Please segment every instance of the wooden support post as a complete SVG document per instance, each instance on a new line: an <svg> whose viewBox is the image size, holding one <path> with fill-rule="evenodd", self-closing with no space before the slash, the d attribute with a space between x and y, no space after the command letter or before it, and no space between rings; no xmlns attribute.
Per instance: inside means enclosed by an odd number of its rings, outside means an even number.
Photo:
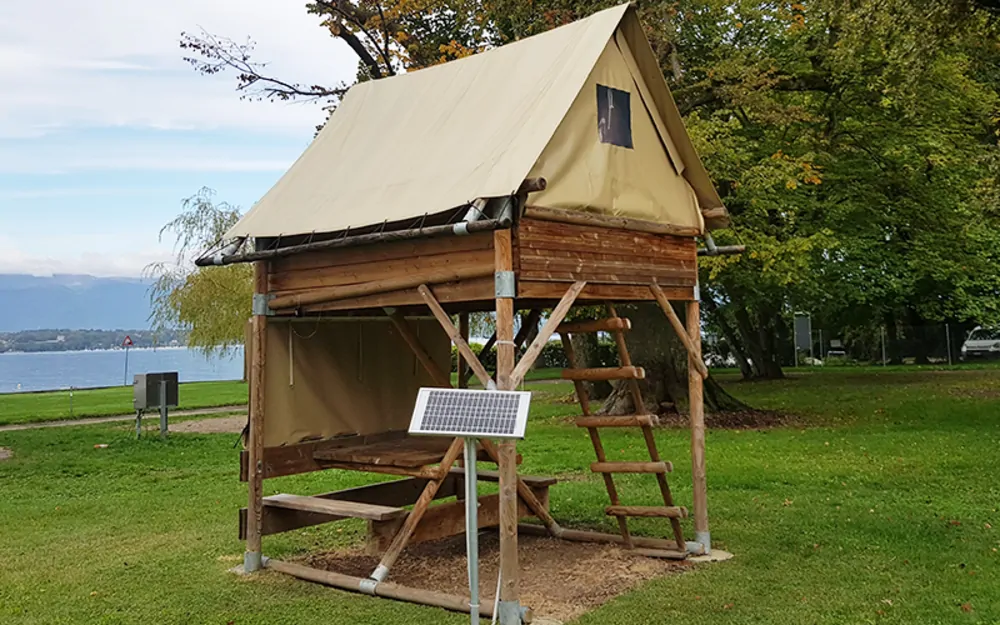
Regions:
<svg viewBox="0 0 1000 625"><path fill-rule="evenodd" d="M470 370L467 362L460 353L457 356L457 376L458 388L468 388L469 372ZM469 312L463 312L459 314L459 325L460 335L468 344L470 332L469 317Z"/></svg>
<svg viewBox="0 0 1000 625"><path fill-rule="evenodd" d="M260 570L262 561L261 551L263 518L263 503L264 405L266 341L267 318L266 313L267 276L268 270L267 261L256 261L254 265L254 302L251 323L250 349L251 355L248 448L248 511L246 549L244 557L244 572L249 573Z"/></svg>
<svg viewBox="0 0 1000 625"><path fill-rule="evenodd" d="M703 391L703 379L695 367L695 363L701 363L700 303L696 300L688 302L686 314L687 332L694 349L689 358L689 392L693 493L693 505L695 533L695 540L703 545L706 554L711 548L707 508L707 486L705 452L705 429Z"/></svg>
<svg viewBox="0 0 1000 625"><path fill-rule="evenodd" d="M396 310L385 308L387 315L424 368L430 373L436 385L442 387L451 387L450 376L442 371L436 364L421 344L415 332L402 314Z"/></svg>
<svg viewBox="0 0 1000 625"><path fill-rule="evenodd" d="M500 497L500 584L499 625L522 625L519 597L518 531L518 513L516 443L512 440L505 440L499 444L498 452ZM512 375L515 364L513 293L501 293L496 299L497 386L501 390L513 390ZM498 230L494 232L495 268L498 276L513 273L512 239L510 230Z"/></svg>
<svg viewBox="0 0 1000 625"><path fill-rule="evenodd" d="M492 379L468 344L462 337L460 332L454 325L449 316L444 310L431 291L426 285L421 285L418 290L433 314L461 354L465 357L473 371L485 388L489 388L494 384Z"/></svg>
<svg viewBox="0 0 1000 625"><path fill-rule="evenodd" d="M384 581L388 574L391 567L398 558L443 482L448 476L451 468L463 450L465 441L461 438L455 438L450 446L439 466L437 478L430 480L425 487L410 513L376 568L370 577L379 582Z"/></svg>
<svg viewBox="0 0 1000 625"><path fill-rule="evenodd" d="M554 333L571 308L577 297L586 285L586 281L579 281L574 283L561 299L540 331L512 372L510 378L510 388L516 388L519 384L528 370L539 356L549 339Z"/></svg>
<svg viewBox="0 0 1000 625"><path fill-rule="evenodd" d="M684 327L662 289L655 283L650 285L650 289L689 354L689 361L691 368L698 372L703 379L707 378L709 374L707 368L702 360L700 347L696 348L688 330ZM700 326L698 332L700 346Z"/></svg>

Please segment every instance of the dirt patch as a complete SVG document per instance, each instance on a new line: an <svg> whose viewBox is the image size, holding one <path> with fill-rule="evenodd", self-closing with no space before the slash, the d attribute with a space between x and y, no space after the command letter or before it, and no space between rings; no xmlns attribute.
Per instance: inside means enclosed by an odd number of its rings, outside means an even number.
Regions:
<svg viewBox="0 0 1000 625"><path fill-rule="evenodd" d="M986 399L991 400L1000 399L1000 390L993 388L961 387L963 388L954 388L949 391L951 395L961 398L974 399Z"/></svg>
<svg viewBox="0 0 1000 625"><path fill-rule="evenodd" d="M8 460L13 457L13 452L11 449L4 447L0 447L0 461Z"/></svg>
<svg viewBox="0 0 1000 625"><path fill-rule="evenodd" d="M247 415L237 415L233 416L182 421L174 424L170 424L169 429L172 432L187 433L231 433L238 434L242 432L247 423Z"/></svg>
<svg viewBox="0 0 1000 625"><path fill-rule="evenodd" d="M706 413L705 420L707 429L762 429L792 425L796 419L792 416L772 411L756 410L743 410ZM671 413L659 416L661 424L670 427L690 427L689 416Z"/></svg>
<svg viewBox="0 0 1000 625"><path fill-rule="evenodd" d="M679 562L643 557L610 545L568 542L551 538L521 535L519 539L520 587L523 604L532 608L536 616L564 621L573 619L650 579L681 570L690 565ZM406 550L392 570L391 581L408 586L467 596L468 588L464 536L416 545ZM304 561L308 566L366 578L379 562L378 558L356 551L313 555ZM499 539L497 533L482 533L480 540L480 595L482 604L492 604L494 600L499 558Z"/></svg>

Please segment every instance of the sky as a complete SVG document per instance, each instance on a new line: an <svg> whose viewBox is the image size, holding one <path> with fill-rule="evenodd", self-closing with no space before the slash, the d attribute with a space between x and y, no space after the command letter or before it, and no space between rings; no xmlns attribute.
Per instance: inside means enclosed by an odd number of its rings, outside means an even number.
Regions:
<svg viewBox="0 0 1000 625"><path fill-rule="evenodd" d="M272 74L307 84L335 84L356 74L356 60L347 46L329 35L305 9L305 0L173 0L155 5L131 0L49 0L45 2L0 1L0 181L0 273L83 273L102 276L138 276L149 262L170 258L173 241L158 241L160 227L179 213L181 200L208 186L217 191L217 199L250 209L306 147L326 114L317 103L275 103L240 100L233 73L202 77L185 62L178 44L180 32L204 30L240 41L248 36L256 42L255 60L267 61Z"/></svg>

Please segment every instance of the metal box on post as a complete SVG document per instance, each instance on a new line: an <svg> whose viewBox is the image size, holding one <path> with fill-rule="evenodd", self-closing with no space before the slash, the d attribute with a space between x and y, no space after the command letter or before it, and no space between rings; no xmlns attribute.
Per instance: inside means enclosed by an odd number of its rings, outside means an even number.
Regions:
<svg viewBox="0 0 1000 625"><path fill-rule="evenodd" d="M178 372L162 372L158 373L135 374L134 379L134 396L133 401L136 412L136 437L139 438L141 433L141 419L144 412L148 409L158 408L160 415L160 435L165 438L167 434L168 407L176 407L178 403Z"/></svg>
<svg viewBox="0 0 1000 625"><path fill-rule="evenodd" d="M163 372L157 373L134 374L134 409L143 411L160 407L160 382L166 382L166 406L175 408L178 404L178 372Z"/></svg>

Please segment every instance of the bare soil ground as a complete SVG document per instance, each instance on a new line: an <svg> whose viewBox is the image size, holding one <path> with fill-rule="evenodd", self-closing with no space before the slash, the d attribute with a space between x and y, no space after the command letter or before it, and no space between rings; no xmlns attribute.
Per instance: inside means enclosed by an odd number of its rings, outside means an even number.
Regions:
<svg viewBox="0 0 1000 625"><path fill-rule="evenodd" d="M551 538L522 535L518 538L521 574L520 587L523 604L532 608L537 619L571 620L652 578L683 570L690 565L680 562L643 557L611 545L569 542ZM468 596L468 586L464 536L415 545L407 549L393 568L390 580L400 584L459 595ZM313 567L366 578L378 564L378 558L354 549L306 557L305 564ZM486 532L480 535L480 599L483 606L494 602L499 558L499 540L496 532Z"/></svg>
<svg viewBox="0 0 1000 625"><path fill-rule="evenodd" d="M247 423L247 416L242 414L232 416L182 421L174 424L170 424L169 428L171 432L190 433L232 433L237 434L241 433Z"/></svg>
<svg viewBox="0 0 1000 625"><path fill-rule="evenodd" d="M0 447L0 461L8 460L13 456L13 452L11 449L4 447Z"/></svg>

